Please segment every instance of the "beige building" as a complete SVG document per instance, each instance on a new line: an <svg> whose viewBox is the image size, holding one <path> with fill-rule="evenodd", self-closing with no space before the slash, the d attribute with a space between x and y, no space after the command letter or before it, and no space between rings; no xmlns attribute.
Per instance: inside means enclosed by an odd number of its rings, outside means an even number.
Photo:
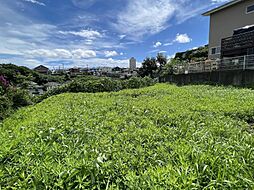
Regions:
<svg viewBox="0 0 254 190"><path fill-rule="evenodd" d="M130 70L135 70L136 68L136 59L133 57L132 57L129 62L129 66Z"/></svg>
<svg viewBox="0 0 254 190"><path fill-rule="evenodd" d="M213 59L225 57L242 56L240 55L254 54L254 0L233 0L221 6L204 13L203 16L210 16L210 21L209 44L209 58Z"/></svg>

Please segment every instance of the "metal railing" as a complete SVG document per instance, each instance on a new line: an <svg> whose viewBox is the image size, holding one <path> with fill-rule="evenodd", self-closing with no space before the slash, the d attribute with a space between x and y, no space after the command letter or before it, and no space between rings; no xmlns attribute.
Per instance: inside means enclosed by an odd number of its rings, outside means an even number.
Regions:
<svg viewBox="0 0 254 190"><path fill-rule="evenodd" d="M233 36L222 39L221 44L221 50L224 51L232 51L232 49L241 49L245 48L252 47L254 42L254 31L251 31L240 34L234 35Z"/></svg>
<svg viewBox="0 0 254 190"><path fill-rule="evenodd" d="M212 60L203 61L199 62L187 63L179 65L176 65L173 70L175 75L176 74L180 74L197 73L207 72L223 70L223 71L230 70L240 70L253 69L254 71L254 55L245 55L247 56L242 56L227 58Z"/></svg>

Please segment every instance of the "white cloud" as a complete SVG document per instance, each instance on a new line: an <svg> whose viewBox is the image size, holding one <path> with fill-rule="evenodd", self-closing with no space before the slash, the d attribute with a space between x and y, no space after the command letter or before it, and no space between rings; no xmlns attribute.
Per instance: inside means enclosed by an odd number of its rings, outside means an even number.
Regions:
<svg viewBox="0 0 254 190"><path fill-rule="evenodd" d="M92 50L88 50L76 49L78 50L73 50L72 53L74 57L75 58L80 59L87 58L96 57L96 52Z"/></svg>
<svg viewBox="0 0 254 190"><path fill-rule="evenodd" d="M71 14L74 18L65 17L58 26L47 24L47 20L41 20L40 17L33 17L29 14L24 14L17 10L10 1L0 1L0 16L1 20L0 25L0 54L4 53L19 57L23 57L23 60L32 60L53 62L62 59L66 59L69 61L84 62L88 63L91 59L96 65L111 62L105 56L104 52L107 50L113 50L121 56L121 51L127 52L132 50L124 49L142 40L140 37L157 33L165 29L173 24L180 19L184 19L197 15L197 2L204 6L212 2L212 0L207 0L207 3L203 3L202 0L193 1L189 0L125 0L126 6L116 12L113 10L112 17L102 14L95 15L87 11L83 11L79 9L75 13ZM81 8L92 4L96 1L92 0L69 0ZM104 25L108 31L100 30L96 31L95 25L105 21ZM48 2L48 0L19 0L37 4L43 2ZM171 43L161 42L161 47L173 44L178 42L172 39ZM106 26L115 19L115 30ZM108 57L113 57L115 53L112 51L107 52L114 54ZM73 28L80 28L84 30L77 30ZM113 60L118 63L123 61ZM29 3L19 3L23 5ZM22 62L21 59L17 64Z"/></svg>
<svg viewBox="0 0 254 190"><path fill-rule="evenodd" d="M26 51L27 56L31 58L45 58L62 59L80 59L87 58L96 57L96 52L92 50L90 50L76 49L71 51L64 49L51 49L53 50L45 49L38 49L36 50Z"/></svg>
<svg viewBox="0 0 254 190"><path fill-rule="evenodd" d="M157 42L152 46L155 48L156 48L162 45L162 43L158 41L159 42Z"/></svg>
<svg viewBox="0 0 254 190"><path fill-rule="evenodd" d="M77 31L60 31L59 33L66 35L70 34L73 35L81 37L92 40L94 40L94 39L102 37L102 34L100 32L93 30L89 29L87 30L83 29L85 30Z"/></svg>
<svg viewBox="0 0 254 190"><path fill-rule="evenodd" d="M107 57L113 57L118 55L119 54L115 51L106 51L104 53L106 58Z"/></svg>
<svg viewBox="0 0 254 190"><path fill-rule="evenodd" d="M116 22L113 26L114 26L116 30L127 35L127 37L133 40L139 41L142 37L152 35L160 32L175 24L179 24L201 13L212 5L208 3L204 3L200 0L146 0L128 0L127 6L117 15Z"/></svg>
<svg viewBox="0 0 254 190"><path fill-rule="evenodd" d="M29 57L42 57L53 58L57 58L58 56L58 55L55 51L43 49L36 49L38 50L33 50L25 52L27 53Z"/></svg>
<svg viewBox="0 0 254 190"><path fill-rule="evenodd" d="M39 5L44 6L46 6L45 3L40 2L36 0L23 0L27 2L28 2Z"/></svg>
<svg viewBox="0 0 254 190"><path fill-rule="evenodd" d="M178 33L175 38L176 39L172 40L172 42L163 43L159 41L155 43L154 43L153 47L156 48L160 47L161 46L169 46L174 44L175 42L180 43L188 43L192 41L192 39L186 34L180 34ZM149 53L159 52L158 51L158 49L153 50L149 51Z"/></svg>
<svg viewBox="0 0 254 190"><path fill-rule="evenodd" d="M121 39L123 39L127 36L125 35L119 35L120 40Z"/></svg>
<svg viewBox="0 0 254 190"><path fill-rule="evenodd" d="M90 67L117 67L115 66L122 67L128 67L129 63L129 59L122 59L104 58L92 58L88 59L80 60L75 60L75 61L73 65L70 65L70 67L76 66L81 67L87 66L88 65ZM137 64L140 65L140 63Z"/></svg>
<svg viewBox="0 0 254 190"><path fill-rule="evenodd" d="M176 8L175 4L170 1L172 0L130 0L125 11L124 9L117 17L117 22L115 25L115 27L118 31L123 32L133 37L137 38L147 34L154 34L159 32L168 27L167 21L173 16Z"/></svg>
<svg viewBox="0 0 254 190"><path fill-rule="evenodd" d="M186 34L179 34L179 32L176 36L175 40L173 41L180 43L188 43L192 41L192 39Z"/></svg>
<svg viewBox="0 0 254 190"><path fill-rule="evenodd" d="M173 45L173 42L168 42L170 43L164 43L163 46L168 46Z"/></svg>
<svg viewBox="0 0 254 190"><path fill-rule="evenodd" d="M76 22L70 23L74 25L69 26L70 20L66 20L67 25L64 30L61 25L57 26L45 23L40 23L35 18L26 16L13 8L7 1L2 1L0 8L0 29L1 33L0 38L0 54L9 54L8 58L3 57L0 62L11 63L19 65L24 65L32 68L39 64L45 65L49 67L56 66L59 64L64 63L69 67L87 64L92 67L101 66L105 66L108 64L122 66L128 66L128 60L116 60L118 59L109 60L104 57L104 51L120 48L119 49L125 48L123 44L119 44L119 37L113 38L105 35L106 31L102 31L102 32L87 28L82 30L65 29L68 28L74 28L78 24L85 26L83 21L82 23ZM63 34L59 38L59 31L63 31ZM79 35L83 39L72 38ZM72 36L63 36L65 35L74 35ZM37 2L42 1L44 0L37 0Z"/></svg>
<svg viewBox="0 0 254 190"><path fill-rule="evenodd" d="M66 59L68 59L72 57L72 53L69 51L65 49L55 49L54 52L60 57Z"/></svg>
<svg viewBox="0 0 254 190"><path fill-rule="evenodd" d="M149 54L153 53L157 53L161 50L157 49L152 50L148 51Z"/></svg>
<svg viewBox="0 0 254 190"><path fill-rule="evenodd" d="M97 0L71 0L74 5L80 8L87 8L93 5Z"/></svg>

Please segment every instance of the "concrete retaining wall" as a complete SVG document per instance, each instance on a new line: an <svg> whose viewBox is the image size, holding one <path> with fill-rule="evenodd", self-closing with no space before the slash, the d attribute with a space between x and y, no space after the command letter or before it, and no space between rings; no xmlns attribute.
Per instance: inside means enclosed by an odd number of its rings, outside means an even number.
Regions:
<svg viewBox="0 0 254 190"><path fill-rule="evenodd" d="M201 73L193 73L185 74L173 75L169 75L165 77L160 78L161 83L162 82L170 82L175 83L180 85L191 84L195 84L197 83L202 84L207 83L225 85L243 86L254 85L254 70L232 70L230 71L216 71Z"/></svg>

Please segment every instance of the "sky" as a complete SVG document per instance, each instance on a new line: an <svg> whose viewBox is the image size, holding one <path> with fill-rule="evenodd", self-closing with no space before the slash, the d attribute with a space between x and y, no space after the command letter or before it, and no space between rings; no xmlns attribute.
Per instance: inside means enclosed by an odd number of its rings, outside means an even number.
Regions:
<svg viewBox="0 0 254 190"><path fill-rule="evenodd" d="M227 2L227 0L0 0L0 63L11 63L28 67L33 68L41 64L51 68L66 67L113 67L117 66L122 67L128 67L129 59L134 56L137 60L139 65L147 57L155 56L159 53L163 53L168 57L172 57L176 53L208 44L209 22L209 17L205 17L201 15L203 12Z"/></svg>

